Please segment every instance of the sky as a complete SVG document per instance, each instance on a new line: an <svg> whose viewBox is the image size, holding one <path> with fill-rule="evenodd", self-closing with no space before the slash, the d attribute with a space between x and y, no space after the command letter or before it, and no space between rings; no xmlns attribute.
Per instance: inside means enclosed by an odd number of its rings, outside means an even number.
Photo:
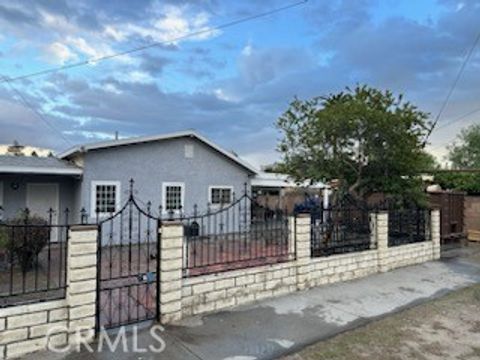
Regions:
<svg viewBox="0 0 480 360"><path fill-rule="evenodd" d="M122 137L148 135L193 129L257 166L269 164L279 159L276 147L280 134L275 126L276 119L285 111L295 96L304 99L333 93L358 84L365 84L399 93L435 118L469 48L480 30L480 0L312 0L283 12L219 30L214 29L219 25L297 2L285 0L245 1L223 0L139 0L133 1L71 0L18 0L0 2L0 76L11 78L99 57L158 42L163 44L150 49L100 62L91 61L85 66L0 84L0 143L18 142L62 151L76 144L114 138L115 131ZM476 48L439 123L439 128L432 134L428 149L443 161L447 148L462 128L480 121L480 107L480 49ZM185 34L209 29L213 31L180 40L174 39ZM24 104L19 94L43 116L44 120Z"/></svg>

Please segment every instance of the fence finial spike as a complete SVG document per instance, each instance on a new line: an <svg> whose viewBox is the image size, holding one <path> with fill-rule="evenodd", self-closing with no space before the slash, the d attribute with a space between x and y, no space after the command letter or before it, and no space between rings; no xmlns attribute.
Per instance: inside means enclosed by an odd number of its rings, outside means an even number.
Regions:
<svg viewBox="0 0 480 360"><path fill-rule="evenodd" d="M129 189L130 193L130 197L133 197L134 181L134 180L132 177L129 182L130 190Z"/></svg>
<svg viewBox="0 0 480 360"><path fill-rule="evenodd" d="M87 212L85 208L83 206L81 210L80 209L80 213L81 219L80 220L82 225L85 224L86 224L87 220Z"/></svg>

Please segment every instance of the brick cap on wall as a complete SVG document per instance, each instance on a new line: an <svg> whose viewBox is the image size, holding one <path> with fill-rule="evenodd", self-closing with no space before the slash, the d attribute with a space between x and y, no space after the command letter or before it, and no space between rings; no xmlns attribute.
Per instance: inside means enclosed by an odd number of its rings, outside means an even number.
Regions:
<svg viewBox="0 0 480 360"><path fill-rule="evenodd" d="M311 216L309 213L300 213L296 215L297 217L302 218L307 218Z"/></svg>
<svg viewBox="0 0 480 360"><path fill-rule="evenodd" d="M183 223L181 221L177 220L164 220L161 222L161 226L163 227L168 226L183 226Z"/></svg>
<svg viewBox="0 0 480 360"><path fill-rule="evenodd" d="M90 224L88 225L73 225L70 227L70 231L88 231L97 230L99 226Z"/></svg>

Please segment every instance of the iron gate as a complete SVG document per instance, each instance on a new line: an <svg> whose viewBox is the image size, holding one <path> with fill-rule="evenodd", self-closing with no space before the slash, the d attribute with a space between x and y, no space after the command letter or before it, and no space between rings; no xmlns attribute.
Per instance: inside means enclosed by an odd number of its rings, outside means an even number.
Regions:
<svg viewBox="0 0 480 360"><path fill-rule="evenodd" d="M97 332L102 328L108 329L136 323L143 321L158 319L159 307L158 301L159 281L159 263L157 257L160 240L159 228L160 220L151 214L151 203L146 204L145 210L140 207L133 194L133 181L131 181L128 200L119 211L102 218L102 214L97 209L98 233L98 267L97 290L97 317L96 326Z"/></svg>

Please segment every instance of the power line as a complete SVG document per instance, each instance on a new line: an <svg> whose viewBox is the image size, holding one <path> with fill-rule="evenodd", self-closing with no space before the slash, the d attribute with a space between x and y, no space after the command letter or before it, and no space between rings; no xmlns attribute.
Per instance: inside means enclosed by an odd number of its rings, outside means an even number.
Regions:
<svg viewBox="0 0 480 360"><path fill-rule="evenodd" d="M120 52L95 58L91 58L86 60L59 67L51 68L11 78L0 80L0 84L7 81L11 82L29 78L71 69L87 65L104 61L142 51L155 47L192 37L207 34L243 23L275 14L304 4L308 2L308 0L303 0L280 7L261 13L245 17L229 22L210 28L192 32L166 40L152 43Z"/></svg>
<svg viewBox="0 0 480 360"><path fill-rule="evenodd" d="M20 99L22 103L32 111L39 118L47 125L61 136L61 137L67 144L72 145L72 142L64 135L62 131L61 131L52 124L42 113L38 111L18 89L13 86L10 81L3 76L4 77L0 77L3 80L0 82L6 82L9 87L15 92Z"/></svg>
<svg viewBox="0 0 480 360"><path fill-rule="evenodd" d="M443 124L435 129L438 130L447 127L455 123L465 119L474 114L480 112L480 107L476 109L471 111L455 119ZM444 141L436 145L432 145L430 146L438 148L449 144L456 140L455 139L451 139L451 140Z"/></svg>
<svg viewBox="0 0 480 360"><path fill-rule="evenodd" d="M445 123L440 126L437 127L437 130L447 127L457 122L465 119L474 114L478 112L480 112L480 108L475 109L451 121Z"/></svg>
<svg viewBox="0 0 480 360"><path fill-rule="evenodd" d="M448 92L432 125L425 138L424 143L425 145L433 131L445 109L459 81L468 62L473 54L476 47L480 41L480 31L476 37L471 47L467 53L465 57L453 82Z"/></svg>

